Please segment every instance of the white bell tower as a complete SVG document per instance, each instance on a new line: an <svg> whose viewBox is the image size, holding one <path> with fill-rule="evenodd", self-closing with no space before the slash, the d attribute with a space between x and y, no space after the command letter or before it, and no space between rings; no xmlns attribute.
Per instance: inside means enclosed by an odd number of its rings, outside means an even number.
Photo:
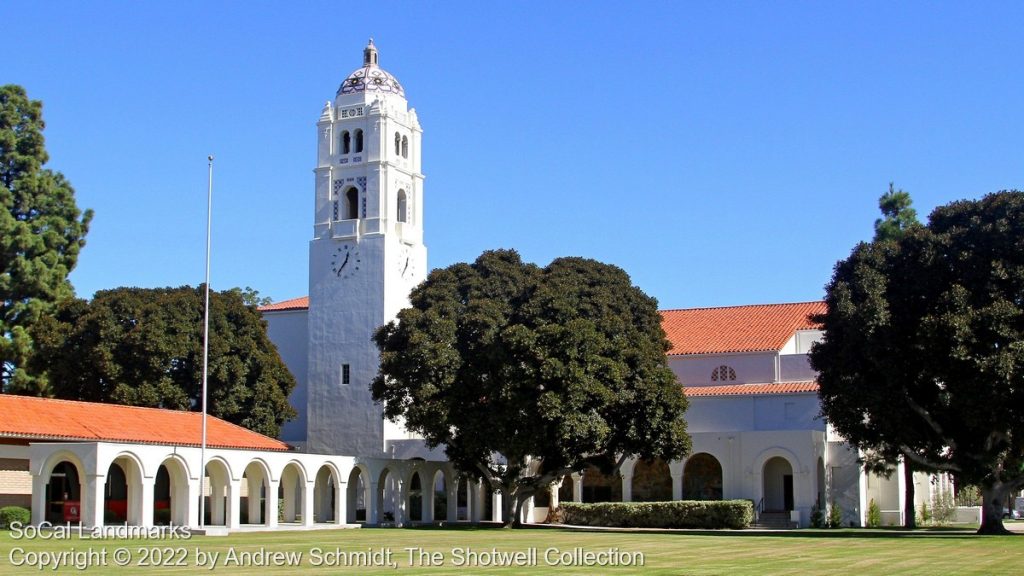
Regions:
<svg viewBox="0 0 1024 576"><path fill-rule="evenodd" d="M378 351L371 338L376 329L396 316L397 312L408 305L408 292L426 277L426 249L423 243L423 175L420 169L421 130L415 110L408 107L403 88L396 78L378 66L378 52L371 39L363 53L363 64L343 81L333 102L327 101L317 124L318 142L313 239L310 244L309 281L308 417L307 448L313 452L368 456L383 455L386 440L410 439L401 426L383 420L382 408L373 403L369 387L378 370Z"/></svg>

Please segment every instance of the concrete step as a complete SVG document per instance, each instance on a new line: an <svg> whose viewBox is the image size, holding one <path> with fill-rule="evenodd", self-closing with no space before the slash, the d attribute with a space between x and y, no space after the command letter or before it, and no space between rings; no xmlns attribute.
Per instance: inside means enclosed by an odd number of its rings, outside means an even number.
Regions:
<svg viewBox="0 0 1024 576"><path fill-rule="evenodd" d="M762 512L757 520L752 526L757 528L776 529L791 529L796 527L791 520L788 512Z"/></svg>

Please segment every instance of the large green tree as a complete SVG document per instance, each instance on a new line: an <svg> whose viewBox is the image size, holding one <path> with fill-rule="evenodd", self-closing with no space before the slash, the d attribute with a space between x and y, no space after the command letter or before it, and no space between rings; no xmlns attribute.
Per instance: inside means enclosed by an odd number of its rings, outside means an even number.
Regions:
<svg viewBox="0 0 1024 576"><path fill-rule="evenodd" d="M857 446L862 449L866 469L888 476L892 474L897 463L903 462L904 486L904 527L908 529L916 529L915 488L914 477L915 465L910 459L902 457L899 448L876 442L870 445ZM876 220L874 224L875 231L874 242L879 243L899 240L911 227L920 226L915 209L912 208L912 200L910 194L904 190L895 188L894 183L890 182L888 191L879 198L878 205L883 217ZM888 370L875 375L880 379L892 376L901 377ZM899 387L902 383L898 380L888 383L890 387ZM863 427L873 426L872 422L862 422Z"/></svg>
<svg viewBox="0 0 1024 576"><path fill-rule="evenodd" d="M812 365L818 370L823 412L833 426L856 446L872 446L884 453L897 452L922 469L952 472L960 482L980 485L983 496L983 520L979 533L1003 533L1001 510L1009 493L1024 487L1024 193L1011 191L991 194L977 201L960 201L935 209L926 226L908 228L897 240L858 245L848 259L838 263L827 291L828 311L822 318L826 336L811 352Z"/></svg>
<svg viewBox="0 0 1024 576"><path fill-rule="evenodd" d="M423 435L430 446L444 446L448 457L461 469L503 492L506 521L519 521L523 501L558 479L591 463L608 470L616 469L627 456L681 458L691 447L684 418L687 401L665 358L668 346L655 300L633 286L627 273L616 267L581 258L560 258L543 268L524 263L515 251L489 251L470 264L458 264L434 271L410 296L411 305L374 335L381 354L380 372L372 385L373 398L384 403L386 417L403 418L407 427Z"/></svg>
<svg viewBox="0 0 1024 576"><path fill-rule="evenodd" d="M201 409L203 288L182 287L159 289L120 288L98 292L92 301L70 300L61 305L54 315L39 322L33 332L39 348L32 368L49 375L51 394L60 398L196 411ZM278 436L281 424L296 415L287 398L296 383L267 336L265 322L254 305L246 304L246 293L236 288L222 292L211 292L208 397L210 414L270 436Z"/></svg>
<svg viewBox="0 0 1024 576"><path fill-rule="evenodd" d="M41 102L30 100L22 87L13 85L0 86L0 391L36 394L45 392L46 380L24 368L34 349L30 328L59 301L73 296L73 290L67 278L77 261L92 215L92 211L80 212L75 202L73 189L61 174L43 167L49 159L44 144Z"/></svg>

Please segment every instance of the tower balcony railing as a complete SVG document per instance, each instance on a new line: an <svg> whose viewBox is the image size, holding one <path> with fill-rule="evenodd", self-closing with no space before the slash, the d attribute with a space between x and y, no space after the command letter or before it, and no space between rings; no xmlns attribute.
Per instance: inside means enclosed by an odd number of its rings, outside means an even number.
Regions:
<svg viewBox="0 0 1024 576"><path fill-rule="evenodd" d="M332 236L335 238L354 237L358 235L359 231L359 219L350 219L348 220L340 220L332 222Z"/></svg>

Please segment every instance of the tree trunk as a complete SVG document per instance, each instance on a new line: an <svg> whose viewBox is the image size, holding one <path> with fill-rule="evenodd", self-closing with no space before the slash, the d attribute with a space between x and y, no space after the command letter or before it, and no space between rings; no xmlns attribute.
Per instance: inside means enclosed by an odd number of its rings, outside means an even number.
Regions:
<svg viewBox="0 0 1024 576"><path fill-rule="evenodd" d="M908 530L912 530L916 528L915 493L915 489L913 475L913 469L909 459L904 458L903 464L904 466L905 501L904 510L904 528Z"/></svg>
<svg viewBox="0 0 1024 576"><path fill-rule="evenodd" d="M1004 535L1012 533L1003 525L1002 519L1003 507L1009 492L1009 486L1001 482L996 482L990 485L981 485L982 501L982 521L977 533L984 534Z"/></svg>
<svg viewBox="0 0 1024 576"><path fill-rule="evenodd" d="M504 524L503 528L510 528L518 525L516 517L517 506L516 497L511 494L511 490L505 485L501 491L502 495L502 506L503 510L502 515L502 520Z"/></svg>

